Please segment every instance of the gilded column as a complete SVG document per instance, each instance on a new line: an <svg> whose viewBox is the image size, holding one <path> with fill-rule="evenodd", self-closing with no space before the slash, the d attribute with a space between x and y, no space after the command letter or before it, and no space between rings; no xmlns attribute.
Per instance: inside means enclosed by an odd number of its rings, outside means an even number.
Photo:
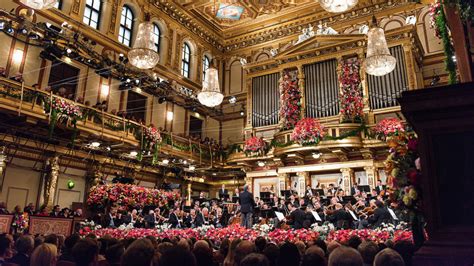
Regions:
<svg viewBox="0 0 474 266"><path fill-rule="evenodd" d="M191 199L192 189L192 185L190 181L187 185L187 200L186 204L187 206L191 206Z"/></svg>
<svg viewBox="0 0 474 266"><path fill-rule="evenodd" d="M376 168L372 166L367 166L363 168L365 170L368 182L368 185L371 187L369 188L373 188L375 187L376 173Z"/></svg>
<svg viewBox="0 0 474 266"><path fill-rule="evenodd" d="M369 101L369 91L367 82L365 69L364 64L361 63L365 60L365 54L362 50L358 52L358 59L360 63L361 61L359 74L360 76L360 81L362 90L364 107L364 113L368 113L371 112Z"/></svg>
<svg viewBox="0 0 474 266"><path fill-rule="evenodd" d="M297 174L299 177L299 181L298 179L299 186L297 189L299 196L304 196L306 186L309 185L310 185L310 177L308 172L298 172ZM300 184L304 183L304 185L303 186Z"/></svg>
<svg viewBox="0 0 474 266"><path fill-rule="evenodd" d="M252 82L252 78L247 77L246 81L247 91L247 114L246 118L247 120L246 125L246 129L251 129L252 127L252 107L253 109L252 102Z"/></svg>
<svg viewBox="0 0 474 266"><path fill-rule="evenodd" d="M3 175L6 168L6 162L7 158L5 150L6 148L5 146L1 146L0 149L0 184L0 191L3 186Z"/></svg>
<svg viewBox="0 0 474 266"><path fill-rule="evenodd" d="M408 90L413 90L417 88L417 82L416 78L417 76L414 63L415 64L413 56L413 50L412 52L413 46L410 44L402 44L402 45L404 52L405 62L406 66L406 70L408 86Z"/></svg>
<svg viewBox="0 0 474 266"><path fill-rule="evenodd" d="M50 207L54 206L54 197L56 192L59 175L59 157L57 156L53 156L55 157L50 157L47 161L47 166L48 172L46 176L45 184L44 189L44 204Z"/></svg>
<svg viewBox="0 0 474 266"><path fill-rule="evenodd" d="M306 114L306 102L305 83L305 75L303 66L299 65L301 66L296 67L298 68L298 85L301 95L301 118L304 118Z"/></svg>
<svg viewBox="0 0 474 266"><path fill-rule="evenodd" d="M345 192L346 195L350 195L350 191L352 176L354 173L353 169L349 168L342 168L340 170L342 174L342 182L340 186Z"/></svg>

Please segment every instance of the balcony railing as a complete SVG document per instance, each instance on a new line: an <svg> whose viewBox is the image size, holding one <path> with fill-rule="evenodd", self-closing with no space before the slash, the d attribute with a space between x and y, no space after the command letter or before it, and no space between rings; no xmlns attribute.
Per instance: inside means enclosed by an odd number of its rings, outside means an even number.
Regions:
<svg viewBox="0 0 474 266"><path fill-rule="evenodd" d="M78 107L81 111L82 115L76 124L77 130L82 133L87 133L97 138L98 135L102 138L114 143L125 143L132 149L140 146L140 131L147 126L123 117L61 97L45 90L39 90L7 78L0 77L0 110L14 114L22 115L39 120L49 122L49 106L53 99L61 99ZM221 163L225 154L221 149L218 149L209 144L205 144L168 132L161 132L162 140L161 151L173 156L193 161L197 164L208 164L212 163L217 164Z"/></svg>

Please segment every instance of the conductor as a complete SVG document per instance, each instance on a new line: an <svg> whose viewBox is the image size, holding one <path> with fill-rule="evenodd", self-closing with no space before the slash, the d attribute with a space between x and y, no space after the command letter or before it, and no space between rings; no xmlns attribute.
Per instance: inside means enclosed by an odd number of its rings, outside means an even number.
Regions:
<svg viewBox="0 0 474 266"><path fill-rule="evenodd" d="M253 208L255 204L253 196L253 194L248 191L248 186L246 183L243 188L243 192L240 193L239 198L239 202L241 209L241 226L248 228L248 229L252 228L252 218Z"/></svg>

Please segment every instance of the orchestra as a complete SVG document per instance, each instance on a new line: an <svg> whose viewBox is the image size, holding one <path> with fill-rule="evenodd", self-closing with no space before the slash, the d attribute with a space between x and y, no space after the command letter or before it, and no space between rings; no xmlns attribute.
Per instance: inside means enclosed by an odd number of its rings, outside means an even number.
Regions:
<svg viewBox="0 0 474 266"><path fill-rule="evenodd" d="M378 189L373 189L370 194L357 187L351 187L351 196L346 196L344 190L330 184L328 189L320 196L321 189L313 189L308 186L301 198L294 190L282 190L278 196L272 189L266 189L256 198L248 191L235 189L231 198L224 185L218 192L219 198L207 199L203 193L192 200L191 206L186 206L186 201L182 200L138 210L134 209L126 212L111 208L101 223L104 227L117 227L131 223L135 227L152 228L166 224L171 228L194 228L211 225L217 228L235 224L240 224L249 228L254 224L270 224L278 228L307 228L316 223L320 225L330 221L337 229L359 228L374 228L386 223L395 224L407 217L400 211L396 202L388 202L389 191L378 182Z"/></svg>

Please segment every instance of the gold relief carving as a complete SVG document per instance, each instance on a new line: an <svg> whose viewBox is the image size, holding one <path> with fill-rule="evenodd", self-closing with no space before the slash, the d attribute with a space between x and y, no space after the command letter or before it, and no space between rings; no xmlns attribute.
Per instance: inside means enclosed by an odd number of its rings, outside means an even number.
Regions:
<svg viewBox="0 0 474 266"><path fill-rule="evenodd" d="M0 215L0 233L10 233L10 228L12 222L13 216L13 215Z"/></svg>
<svg viewBox="0 0 474 266"><path fill-rule="evenodd" d="M345 192L347 196L350 192L350 183L352 179L352 176L354 172L354 170L350 168L343 168L339 170L342 172L343 183L342 181L342 186L345 191Z"/></svg>
<svg viewBox="0 0 474 266"><path fill-rule="evenodd" d="M72 8L72 12L75 14L79 14L80 10L81 0L74 0Z"/></svg>
<svg viewBox="0 0 474 266"><path fill-rule="evenodd" d="M29 233L33 235L38 234L43 235L56 234L60 235L69 236L71 232L73 220L71 219L52 218L44 217L30 216L30 222Z"/></svg>
<svg viewBox="0 0 474 266"><path fill-rule="evenodd" d="M109 33L113 34L115 33L116 23L118 9L119 1L113 1L111 15L109 27Z"/></svg>
<svg viewBox="0 0 474 266"><path fill-rule="evenodd" d="M172 59L172 56L174 44L173 42L174 30L169 26L171 25L167 24L168 33L168 36L170 36L169 40L168 38L168 50L166 64L170 66L173 66L174 63Z"/></svg>
<svg viewBox="0 0 474 266"><path fill-rule="evenodd" d="M368 166L363 168L366 173L368 179L368 183L371 188L375 187L376 169L376 168L372 166Z"/></svg>

